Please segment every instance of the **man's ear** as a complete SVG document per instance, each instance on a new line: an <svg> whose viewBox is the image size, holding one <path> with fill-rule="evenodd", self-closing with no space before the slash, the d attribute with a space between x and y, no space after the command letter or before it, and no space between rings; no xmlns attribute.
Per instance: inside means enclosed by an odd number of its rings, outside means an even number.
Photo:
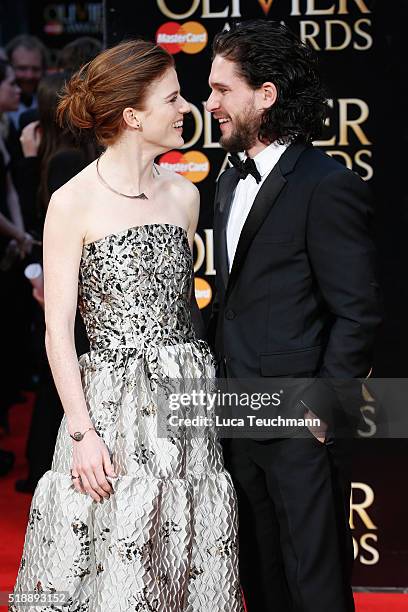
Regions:
<svg viewBox="0 0 408 612"><path fill-rule="evenodd" d="M258 103L262 109L267 109L271 107L276 101L278 97L278 92L276 87L273 82L264 82L258 91Z"/></svg>

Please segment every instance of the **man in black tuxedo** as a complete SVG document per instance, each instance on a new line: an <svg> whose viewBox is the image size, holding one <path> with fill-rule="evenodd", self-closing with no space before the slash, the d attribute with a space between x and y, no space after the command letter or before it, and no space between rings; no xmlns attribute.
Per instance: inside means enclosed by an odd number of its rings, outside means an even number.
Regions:
<svg viewBox="0 0 408 612"><path fill-rule="evenodd" d="M213 62L209 82L212 91L206 107L220 123L222 147L231 153L232 166L219 177L215 201L214 236L217 277L217 294L210 326L222 378L265 380L269 377L303 377L311 379L295 406L299 417L319 417L321 427L266 440L235 438L224 441L225 460L237 490L240 515L240 551L241 577L249 612L349 612L355 609L350 583L353 551L348 521L351 473L351 427L359 417L358 378L369 375L375 328L380 324L379 298L373 263L374 253L368 230L371 211L367 186L358 176L310 144L319 135L326 113L326 105L312 51L282 24L266 21L245 22L217 36L213 45Z"/></svg>

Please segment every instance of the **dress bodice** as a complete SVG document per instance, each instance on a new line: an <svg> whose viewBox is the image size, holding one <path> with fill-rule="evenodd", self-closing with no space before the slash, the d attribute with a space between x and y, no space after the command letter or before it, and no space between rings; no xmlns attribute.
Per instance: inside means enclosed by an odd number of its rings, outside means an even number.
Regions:
<svg viewBox="0 0 408 612"><path fill-rule="evenodd" d="M79 283L79 308L85 324L91 348L95 350L113 349L126 346L140 348L153 344L175 344L195 339L190 312L190 295L192 280L192 258L185 229L176 225L164 224L150 224L131 227L84 245L80 266Z"/></svg>

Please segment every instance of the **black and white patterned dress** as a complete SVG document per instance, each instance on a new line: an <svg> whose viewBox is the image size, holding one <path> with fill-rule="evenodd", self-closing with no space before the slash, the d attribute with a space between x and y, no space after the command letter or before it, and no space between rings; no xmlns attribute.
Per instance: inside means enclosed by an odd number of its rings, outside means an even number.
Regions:
<svg viewBox="0 0 408 612"><path fill-rule="evenodd" d="M11 604L9 611L118 612L239 612L243 609L238 579L237 522L235 493L228 473L224 471L220 447L211 427L205 436L157 436L156 387L175 379L214 378L213 358L206 343L195 337L189 309L189 295L191 287L192 258L185 229L171 224L150 224L130 228L85 245L80 266L79 305L87 328L91 349L79 359L83 388L91 419L109 449L117 477L113 482L114 494L99 504L74 489L70 475L73 442L68 434L65 417L59 430L52 467L40 480L33 496L23 553L14 593L67 591L69 596L66 604L50 603L39 606Z"/></svg>

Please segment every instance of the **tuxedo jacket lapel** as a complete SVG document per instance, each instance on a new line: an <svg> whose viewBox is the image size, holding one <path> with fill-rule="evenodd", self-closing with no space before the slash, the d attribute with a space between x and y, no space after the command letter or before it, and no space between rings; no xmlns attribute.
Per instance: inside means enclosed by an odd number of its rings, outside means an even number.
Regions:
<svg viewBox="0 0 408 612"><path fill-rule="evenodd" d="M285 175L292 171L300 155L306 147L306 145L300 144L292 144L288 148L268 176L261 187L255 199L241 232L227 286L227 296L233 289L249 248L255 236L266 217L274 205L282 189L286 183ZM228 216L225 220L224 227L226 227ZM228 206L231 207L232 195Z"/></svg>
<svg viewBox="0 0 408 612"><path fill-rule="evenodd" d="M218 213L220 216L218 224L217 222L216 248L218 248L220 269L219 271L223 280L225 290L228 284L229 270L226 231L229 214L236 186L239 180L239 173L232 167L224 177L222 187L220 188L218 200L219 202Z"/></svg>

